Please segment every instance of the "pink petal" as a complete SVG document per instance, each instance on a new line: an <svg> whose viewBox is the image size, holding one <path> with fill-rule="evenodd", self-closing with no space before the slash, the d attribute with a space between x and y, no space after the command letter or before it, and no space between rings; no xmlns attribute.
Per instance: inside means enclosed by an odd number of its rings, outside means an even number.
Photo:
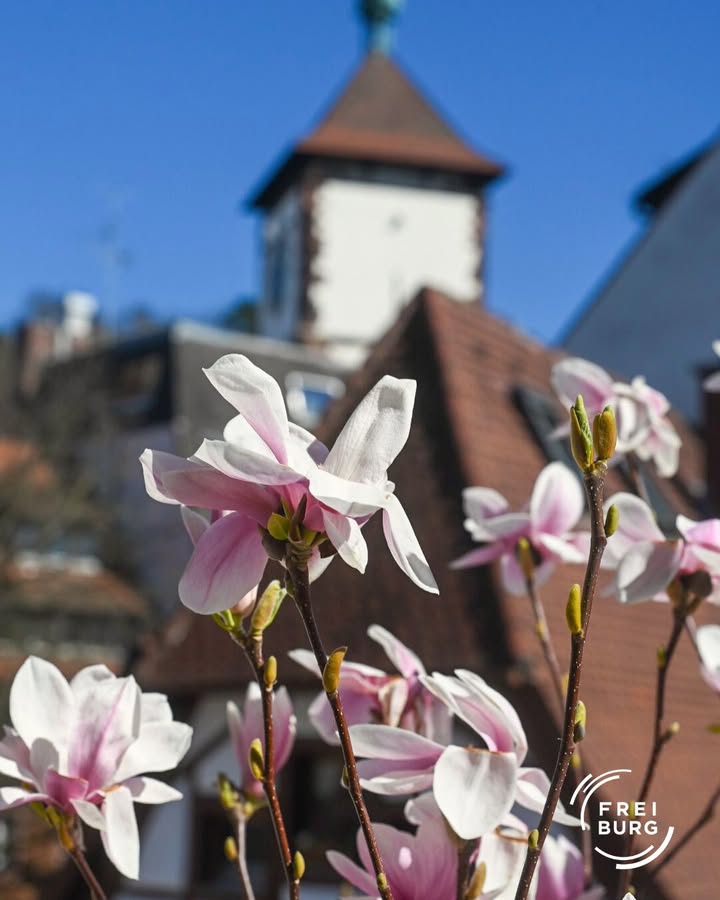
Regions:
<svg viewBox="0 0 720 900"><path fill-rule="evenodd" d="M273 452L277 460L283 463L287 461L286 448L289 430L287 416L282 391L275 380L245 357L238 354L229 354L222 357L212 366L204 371L209 380L218 391L247 421Z"/></svg>
<svg viewBox="0 0 720 900"><path fill-rule="evenodd" d="M325 469L342 479L369 484L385 483L387 470L404 445L409 434L415 395L416 383L410 380L401 380L388 375L383 377L369 392L349 418L329 453L324 465Z"/></svg>
<svg viewBox="0 0 720 900"><path fill-rule="evenodd" d="M181 506L181 517L186 530L194 546L200 538L210 526L210 521L204 516L186 506Z"/></svg>
<svg viewBox="0 0 720 900"><path fill-rule="evenodd" d="M533 533L538 534L544 533L561 537L574 527L582 515L584 508L584 496L577 478L564 464L556 462L548 465L542 470L535 483L530 502L530 516Z"/></svg>
<svg viewBox="0 0 720 900"><path fill-rule="evenodd" d="M613 396L613 381L609 374L600 367L586 360L579 358L568 358L557 363L553 366L551 380L554 389L563 405L569 408L575 401L578 394L582 394L586 407L590 414L599 412Z"/></svg>
<svg viewBox="0 0 720 900"><path fill-rule="evenodd" d="M504 551L504 547L498 543L494 543L471 551L451 562L449 567L452 569L460 569L476 567L488 564L498 558Z"/></svg>
<svg viewBox="0 0 720 900"><path fill-rule="evenodd" d="M44 778L44 788L46 793L51 799L54 805L60 809L67 810L73 800L83 800L89 792L89 784L85 778L62 775L53 769L48 769Z"/></svg>
<svg viewBox="0 0 720 900"><path fill-rule="evenodd" d="M660 543L644 543L635 545L627 552L618 566L616 580L619 598L622 603L633 603L651 599L663 592L678 572L683 552L683 541L669 541Z"/></svg>
<svg viewBox="0 0 720 900"><path fill-rule="evenodd" d="M128 748L138 738L140 726L140 690L131 675L127 678L104 679L95 683L92 689L81 691L76 687L78 706L78 723L73 735L69 751L69 770L75 775L88 781L88 793L101 789L111 783L121 760Z"/></svg>
<svg viewBox="0 0 720 900"><path fill-rule="evenodd" d="M0 811L11 809L34 802L48 802L50 798L45 793L30 792L23 788L13 787L0 787Z"/></svg>
<svg viewBox="0 0 720 900"><path fill-rule="evenodd" d="M514 801L517 770L517 759L514 753L497 753L484 750L451 746L444 751L435 765L433 790L436 802L456 834L462 839L469 840L480 837L495 828L510 810Z"/></svg>
<svg viewBox="0 0 720 900"><path fill-rule="evenodd" d="M382 823L373 823L373 827L391 889L396 900L401 900L417 896L417 888L420 883L424 890L430 886L419 880L416 868L417 861L414 849L415 839L413 835ZM366 870L373 871L372 863L366 843L361 833L358 833L356 843L359 857Z"/></svg>
<svg viewBox="0 0 720 900"><path fill-rule="evenodd" d="M281 770L290 756L294 743L296 732L296 718L294 714L293 707L288 691L284 686L274 692L273 703L273 723L276 771Z"/></svg>
<svg viewBox="0 0 720 900"><path fill-rule="evenodd" d="M218 520L200 537L192 557L179 583L179 593L182 603L195 612L206 614L220 612L233 606L260 582L267 563L267 558L255 521L240 513L233 513Z"/></svg>
<svg viewBox="0 0 720 900"><path fill-rule="evenodd" d="M241 445L232 444L222 440L209 440L205 439L196 455L210 463L214 468L228 477L259 486L274 486L287 485L304 480L305 476L294 469L270 457Z"/></svg>
<svg viewBox="0 0 720 900"><path fill-rule="evenodd" d="M525 577L520 567L514 554L506 553L501 558L501 579L503 587L510 593L516 595L521 595L526 593L527 589ZM535 572L536 581L539 585L538 571Z"/></svg>
<svg viewBox="0 0 720 900"><path fill-rule="evenodd" d="M425 668L418 656L397 638L380 625L375 624L368 627L367 635L381 646L390 660L401 674L407 678L419 674L425 674Z"/></svg>
<svg viewBox="0 0 720 900"><path fill-rule="evenodd" d="M160 502L180 504L208 509L224 509L241 510L264 526L274 509L274 501L261 486L246 483L222 473L205 461L189 460L159 451L145 450L140 458L148 494Z"/></svg>
<svg viewBox="0 0 720 900"><path fill-rule="evenodd" d="M540 858L536 900L574 900L582 894L584 886L584 873L582 853L562 834L557 839L548 834Z"/></svg>
<svg viewBox="0 0 720 900"><path fill-rule="evenodd" d="M377 893L377 886L375 877L359 866L343 854L332 850L326 852L326 858L333 869L343 878L352 885L370 896L375 896Z"/></svg>

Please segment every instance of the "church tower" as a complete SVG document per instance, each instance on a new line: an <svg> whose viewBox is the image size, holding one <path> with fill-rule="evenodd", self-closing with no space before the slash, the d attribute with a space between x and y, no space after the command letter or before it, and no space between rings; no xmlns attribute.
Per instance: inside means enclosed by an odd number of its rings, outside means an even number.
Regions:
<svg viewBox="0 0 720 900"><path fill-rule="evenodd" d="M297 143L251 198L252 207L263 212L263 281L258 314L260 334L322 347L341 363L358 364L375 341L392 325L402 308L422 286L430 285L468 302L482 300L486 187L503 173L502 166L469 147L390 56L393 21L402 0L360 0L359 9L367 33L367 51L360 65L321 121Z"/></svg>

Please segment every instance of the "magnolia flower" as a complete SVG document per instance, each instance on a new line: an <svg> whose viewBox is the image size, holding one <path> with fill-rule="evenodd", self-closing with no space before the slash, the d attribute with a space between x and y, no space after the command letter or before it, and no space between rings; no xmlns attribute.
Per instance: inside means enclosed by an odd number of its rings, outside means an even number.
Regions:
<svg viewBox="0 0 720 900"><path fill-rule="evenodd" d="M350 730L356 756L366 758L357 766L363 786L372 792L390 795L403 795L432 789L435 801L455 833L464 840L470 840L488 833L502 822L515 802L535 812L542 811L550 784L544 772L537 768L522 767L528 748L526 736L516 712L509 702L477 675L465 670L456 670L456 678L442 675L421 676L422 683L483 740L487 748L447 746L412 732L382 725L355 725ZM568 815L559 803L554 820L576 826L580 821Z"/></svg>
<svg viewBox="0 0 720 900"><path fill-rule="evenodd" d="M704 390L710 392L720 392L720 371L714 373L703 381L703 386ZM720 356L720 339L713 342L712 347L716 355Z"/></svg>
<svg viewBox="0 0 720 900"><path fill-rule="evenodd" d="M372 824L394 900L452 900L456 897L458 862L457 849L450 838L442 816L430 796L426 795L405 805L405 814L408 821L418 826L416 834L412 834L384 824ZM357 835L357 850L362 866L359 866L343 854L333 851L327 853L327 860L337 873L362 892L366 899L379 897L376 879L370 856L360 829Z"/></svg>
<svg viewBox="0 0 720 900"><path fill-rule="evenodd" d="M520 594L526 590L525 577L516 557L516 549L519 538L526 538L530 543L536 560L535 579L541 585L548 578L557 562L583 563L587 556L588 541L585 535L571 533L582 515L584 507L583 493L577 478L560 462L548 464L541 472L534 485L529 504L521 512L510 512L508 501L492 488L478 487L467 488L463 493L463 503L466 516L465 527L475 541L484 542L484 546L468 553L452 563L451 568L465 568L482 565L500 558L503 585L510 593Z"/></svg>
<svg viewBox="0 0 720 900"><path fill-rule="evenodd" d="M720 693L720 625L706 625L697 629L695 637L697 649L701 660L701 671L705 680L711 688Z"/></svg>
<svg viewBox="0 0 720 900"><path fill-rule="evenodd" d="M648 386L643 377L637 377L629 384L616 381L602 368L588 361L577 358L567 358L555 364L551 376L552 384L563 406L568 407L574 403L578 393L582 395L590 420L608 405L614 410L617 427L617 454L634 452L640 459L653 461L661 477L671 477L677 472L681 440L667 417L671 405L663 394Z"/></svg>
<svg viewBox="0 0 720 900"><path fill-rule="evenodd" d="M401 675L391 675L370 666L344 660L340 672L339 690L348 725L375 722L410 730L442 742L450 738L450 714L446 707L422 686L419 678L427 673L421 660L387 630L378 625L371 625L367 634L380 645ZM328 743L335 744L339 743L334 716L323 691L309 707L309 717L322 738ZM288 653L293 660L320 677L320 673L314 654L304 649L298 649Z"/></svg>
<svg viewBox="0 0 720 900"><path fill-rule="evenodd" d="M585 876L582 852L563 835L556 837L548 835L544 843L540 858L537 880L537 891L536 900L604 900L606 895L604 888L597 886L584 889Z"/></svg>
<svg viewBox="0 0 720 900"><path fill-rule="evenodd" d="M408 439L416 382L384 376L357 407L330 451L308 431L288 421L281 390L273 379L243 356L232 354L219 359L205 374L220 393L239 413L226 425L222 440L206 440L189 460L147 449L141 457L147 491L157 501L215 510L210 525L197 536L194 553L178 586L182 602L198 613L222 612L259 583L268 559L258 527L266 529L274 513L281 519L305 498L307 503L303 526L325 537L345 562L363 573L367 560L367 547L360 528L376 511L382 510L384 532L391 554L404 572L421 588L437 594L437 587L411 525L387 477L387 470Z"/></svg>
<svg viewBox="0 0 720 900"><path fill-rule="evenodd" d="M606 501L606 508L613 504L619 509L619 524L616 532L608 543L603 564L607 568L616 569L616 588L621 602L632 603L650 599L667 601L666 589L674 578L693 575L698 572L708 572L712 586L712 592L708 598L711 602L720 603L720 520L714 519L696 522L680 514L675 521L680 539L668 540L657 525L652 509L639 498L629 493L618 493Z"/></svg>
<svg viewBox="0 0 720 900"><path fill-rule="evenodd" d="M254 739L260 739L265 751L264 726L260 686L254 681L248 684L242 713L234 702L229 701L226 708L228 727L240 774L239 788L247 796L259 798L264 794L261 782L254 778L250 770L248 762L250 746ZM296 731L296 721L290 697L285 687L281 687L273 693L273 733L274 761L275 773L279 772L288 760L294 743Z"/></svg>
<svg viewBox="0 0 720 900"><path fill-rule="evenodd" d="M20 668L10 690L10 715L13 727L5 729L5 737L0 743L0 773L23 782L22 787L0 787L0 810L37 802L100 830L105 852L116 867L129 878L139 877L139 840L133 802L157 804L180 799L181 793L160 781L139 774L146 771L166 771L175 768L189 747L192 729L187 725L174 721L166 696L159 694L142 694L133 677L118 678L101 664L82 669L69 683L54 665L31 655Z"/></svg>

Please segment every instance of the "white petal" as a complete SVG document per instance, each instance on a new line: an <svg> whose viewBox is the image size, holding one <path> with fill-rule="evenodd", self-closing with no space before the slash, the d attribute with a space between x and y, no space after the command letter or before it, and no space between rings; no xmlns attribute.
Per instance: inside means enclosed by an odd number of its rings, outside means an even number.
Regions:
<svg viewBox="0 0 720 900"><path fill-rule="evenodd" d="M603 568L615 569L626 552L637 543L664 541L664 536L658 525L652 509L640 498L627 492L620 492L609 498L604 505L605 515L611 505L615 505L619 513L619 522L616 531L609 540L603 558Z"/></svg>
<svg viewBox="0 0 720 900"><path fill-rule="evenodd" d="M359 525L355 520L327 510L322 510L324 529L331 543L343 560L352 567L364 574L368 558L368 548Z"/></svg>
<svg viewBox="0 0 720 900"><path fill-rule="evenodd" d="M584 511L584 495L578 479L567 466L559 462L554 462L546 466L538 476L533 489L530 502L530 517L533 531L558 536L562 536L575 526Z"/></svg>
<svg viewBox="0 0 720 900"><path fill-rule="evenodd" d="M100 831L106 830L106 820L100 808L96 805L87 801L81 800L73 800L72 805L80 818L87 825Z"/></svg>
<svg viewBox="0 0 720 900"><path fill-rule="evenodd" d="M516 802L522 806L535 812L542 813L550 787L550 781L546 773L538 768L529 767L519 769L516 788ZM580 820L566 812L562 803L558 801L553 820L560 824L573 827L580 826Z"/></svg>
<svg viewBox="0 0 720 900"><path fill-rule="evenodd" d="M626 553L618 566L616 580L619 599L624 603L633 603L651 599L663 592L678 572L682 557L683 547L682 540L657 543L649 542L635 545Z"/></svg>
<svg viewBox="0 0 720 900"><path fill-rule="evenodd" d="M392 494L388 498L383 514L383 531L391 554L399 566L417 586L430 593L439 593L439 589L413 530L410 522L402 506L396 496Z"/></svg>
<svg viewBox="0 0 720 900"><path fill-rule="evenodd" d="M219 359L214 365L204 371L209 380L218 391L247 421L273 452L280 462L286 462L286 447L288 435L288 420L281 389L273 378L251 362L248 358L238 354L229 354Z"/></svg>
<svg viewBox="0 0 720 900"><path fill-rule="evenodd" d="M580 358L569 358L560 361L553 366L551 380L554 389L563 405L568 407L574 403L578 394L583 396L586 407L590 414L600 411L613 396L613 381L609 374L599 366Z"/></svg>
<svg viewBox="0 0 720 900"><path fill-rule="evenodd" d="M402 675L406 677L419 674L425 674L425 668L419 657L397 638L380 625L374 624L369 627L367 633L370 638L380 644L388 657Z"/></svg>
<svg viewBox="0 0 720 900"><path fill-rule="evenodd" d="M143 772L162 772L175 768L189 748L192 737L193 729L188 725L178 722L163 723L153 722L142 726L139 738L129 747L122 760L115 775L115 781L120 782Z"/></svg>
<svg viewBox="0 0 720 900"><path fill-rule="evenodd" d="M442 746L422 736L406 730L382 725L368 725L354 725L350 730L353 748L357 756L402 761L434 762L443 750Z"/></svg>
<svg viewBox="0 0 720 900"><path fill-rule="evenodd" d="M140 848L137 824L131 794L127 788L121 787L107 793L102 809L105 820L105 830L101 832L102 842L109 859L122 874L131 879L137 879L139 875L139 858Z"/></svg>
<svg viewBox="0 0 720 900"><path fill-rule="evenodd" d="M0 787L0 811L10 809L36 801L47 801L48 797L42 793L33 793L29 792L23 788L13 787Z"/></svg>
<svg viewBox="0 0 720 900"><path fill-rule="evenodd" d="M385 484L365 484L345 479L323 469L317 468L309 477L309 493L326 506L342 514L356 518L360 518L371 515L385 504L388 493Z"/></svg>
<svg viewBox="0 0 720 900"><path fill-rule="evenodd" d="M357 482L373 484L385 481L387 470L404 445L409 434L416 387L415 381L397 379L391 376L384 376L364 398L348 420L325 461L325 468L339 477Z"/></svg>
<svg viewBox="0 0 720 900"><path fill-rule="evenodd" d="M125 780L124 785L130 792L134 802L149 804L160 804L175 801L182 798L182 793L173 787L159 780L142 776Z"/></svg>
<svg viewBox="0 0 720 900"><path fill-rule="evenodd" d="M461 839L472 840L494 829L511 809L514 800L517 769L517 759L514 753L494 753L490 751L451 746L446 749L436 763L433 784L435 800L454 831Z"/></svg>
<svg viewBox="0 0 720 900"><path fill-rule="evenodd" d="M463 508L466 516L476 522L481 522L488 518L494 517L506 512L509 508L508 501L497 491L491 488L483 487L471 487L463 490Z"/></svg>
<svg viewBox="0 0 720 900"><path fill-rule="evenodd" d="M273 458L244 447L232 444L222 440L209 440L205 439L200 449L203 457L207 459L214 468L228 477L258 485L281 485L294 483L303 479L303 475L283 463L278 462Z"/></svg>
<svg viewBox="0 0 720 900"><path fill-rule="evenodd" d="M23 663L15 677L10 692L10 716L14 727L25 744L31 748L36 740L43 739L55 748L60 764L66 757L69 738L75 719L75 699L70 686L58 669L47 661L31 656Z"/></svg>

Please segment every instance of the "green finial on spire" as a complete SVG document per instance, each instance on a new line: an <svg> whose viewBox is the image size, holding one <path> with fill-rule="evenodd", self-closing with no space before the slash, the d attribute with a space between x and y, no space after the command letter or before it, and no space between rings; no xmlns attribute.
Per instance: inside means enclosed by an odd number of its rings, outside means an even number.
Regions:
<svg viewBox="0 0 720 900"><path fill-rule="evenodd" d="M394 32L394 20L402 7L404 0L359 0L359 11L367 31L367 48L369 52L377 52L388 54L392 47Z"/></svg>

